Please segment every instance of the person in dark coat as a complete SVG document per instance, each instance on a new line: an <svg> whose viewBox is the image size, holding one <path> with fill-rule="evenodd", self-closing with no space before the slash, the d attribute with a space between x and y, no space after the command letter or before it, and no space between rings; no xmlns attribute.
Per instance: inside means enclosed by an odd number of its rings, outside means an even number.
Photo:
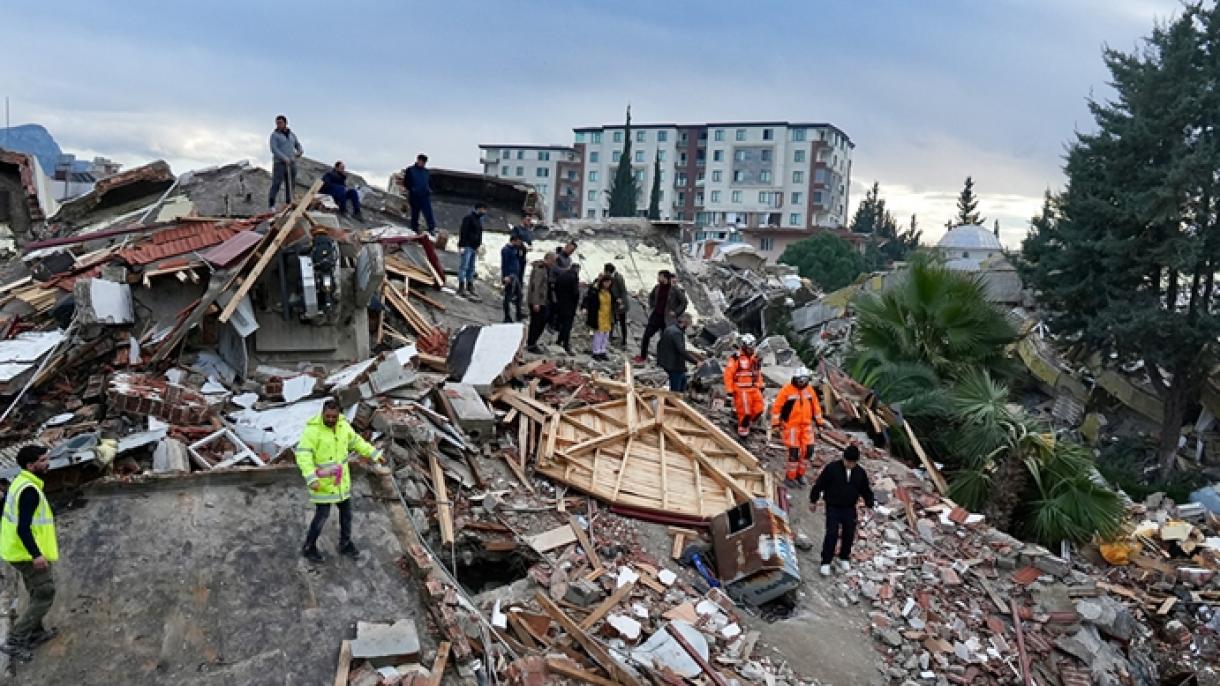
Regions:
<svg viewBox="0 0 1220 686"><path fill-rule="evenodd" d="M853 444L843 450L842 459L825 465L810 491L810 510L815 511L819 499L824 495L827 503L826 530L822 548L820 573L825 577L831 574L831 564L838 546L838 567L844 572L850 569L851 550L857 523L857 505L861 498L870 509L876 505L867 474L859 463L859 448Z"/></svg>
<svg viewBox="0 0 1220 686"><path fill-rule="evenodd" d="M346 215L348 206L350 203L352 214L356 220L363 221L359 195L356 189L346 188L347 178L345 164L341 161L337 161L331 170L322 176L322 191L332 197L338 206L340 215Z"/></svg>
<svg viewBox="0 0 1220 686"><path fill-rule="evenodd" d="M419 232L419 217L422 211L428 228L428 232L435 235L436 231L436 223L431 204L430 173L426 166L428 156L421 153L417 157L414 165L404 169L403 182L406 189L411 212L410 225L414 231Z"/></svg>
<svg viewBox="0 0 1220 686"><path fill-rule="evenodd" d="M514 234L501 251L501 278L504 291L502 304L504 316L504 323L513 323L510 306L513 302L517 304L518 320L520 320L520 311L522 283L520 278L523 268L520 263L522 258L520 250L521 244L521 238Z"/></svg>
<svg viewBox="0 0 1220 686"><path fill-rule="evenodd" d="M555 324L558 334L556 342L561 345L566 353L572 354L570 337L575 316L581 300L579 276L580 265L574 262L570 267L558 272L555 276L554 289L554 310Z"/></svg>
<svg viewBox="0 0 1220 686"><path fill-rule="evenodd" d="M460 227L458 246L460 253L460 264L458 274L458 280L459 284L458 295L478 301L473 285L476 275L476 265L479 251L482 246L483 238L483 219L487 211L487 205L481 202L476 204L473 210L464 218Z"/></svg>
<svg viewBox="0 0 1220 686"><path fill-rule="evenodd" d="M698 363L699 359L698 355L686 349L686 331L689 327L691 321L690 316L684 313L662 331L657 346L657 364L668 373L669 391L680 392L686 392L688 379L686 368L687 363Z"/></svg>
<svg viewBox="0 0 1220 686"><path fill-rule="evenodd" d="M527 341L527 350L534 354L544 354L545 352L538 343L547 326L553 311L554 295L551 273L555 254L547 251L542 259L534 261L527 284L525 300L530 312L530 317Z"/></svg>

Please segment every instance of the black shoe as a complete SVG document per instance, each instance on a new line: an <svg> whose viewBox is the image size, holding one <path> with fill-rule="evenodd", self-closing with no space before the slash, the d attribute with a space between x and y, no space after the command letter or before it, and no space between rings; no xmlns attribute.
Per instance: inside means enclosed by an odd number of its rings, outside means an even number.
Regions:
<svg viewBox="0 0 1220 686"><path fill-rule="evenodd" d="M364 222L364 218L362 213L355 213L353 216L355 220L362 222Z"/></svg>
<svg viewBox="0 0 1220 686"><path fill-rule="evenodd" d="M28 648L32 649L56 637L59 633L57 628L52 628L40 630L31 635L27 642Z"/></svg>
<svg viewBox="0 0 1220 686"><path fill-rule="evenodd" d="M341 547L339 552L343 555L353 559L358 559L360 555L360 552L353 543L349 542Z"/></svg>
<svg viewBox="0 0 1220 686"><path fill-rule="evenodd" d="M306 548L302 550L302 554L309 562L317 564L325 562L325 557L315 548Z"/></svg>
<svg viewBox="0 0 1220 686"><path fill-rule="evenodd" d="M567 355L573 355L574 353L570 345L568 345L563 347L564 351Z"/></svg>
<svg viewBox="0 0 1220 686"><path fill-rule="evenodd" d="M15 661L23 663L29 663L32 659L32 654L29 648L25 644L14 642L11 638L0 646L0 652L6 654Z"/></svg>
<svg viewBox="0 0 1220 686"><path fill-rule="evenodd" d="M527 351L533 354L545 354L545 351L535 344L533 345L527 346Z"/></svg>

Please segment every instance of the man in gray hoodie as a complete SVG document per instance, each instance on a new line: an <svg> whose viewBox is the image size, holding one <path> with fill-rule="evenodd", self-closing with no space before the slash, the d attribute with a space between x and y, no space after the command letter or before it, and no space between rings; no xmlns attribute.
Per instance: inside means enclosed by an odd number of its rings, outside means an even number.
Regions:
<svg viewBox="0 0 1220 686"><path fill-rule="evenodd" d="M282 184L286 184L285 193L286 203L291 203L293 190L296 180L296 158L303 155L303 149L294 133L288 128L286 116L278 115L275 120L276 127L270 137L270 148L273 158L272 181L268 202L270 208L274 209L277 194Z"/></svg>

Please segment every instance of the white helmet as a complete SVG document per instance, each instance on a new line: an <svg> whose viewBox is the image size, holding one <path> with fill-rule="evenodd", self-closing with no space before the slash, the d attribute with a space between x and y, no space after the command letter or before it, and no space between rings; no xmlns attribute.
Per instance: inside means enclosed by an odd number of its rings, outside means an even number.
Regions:
<svg viewBox="0 0 1220 686"><path fill-rule="evenodd" d="M746 333L740 337L740 345L752 347L756 344L756 338L751 334Z"/></svg>
<svg viewBox="0 0 1220 686"><path fill-rule="evenodd" d="M811 379L812 375L811 370L806 367L802 366L796 370L793 374L793 380L803 378L807 381Z"/></svg>

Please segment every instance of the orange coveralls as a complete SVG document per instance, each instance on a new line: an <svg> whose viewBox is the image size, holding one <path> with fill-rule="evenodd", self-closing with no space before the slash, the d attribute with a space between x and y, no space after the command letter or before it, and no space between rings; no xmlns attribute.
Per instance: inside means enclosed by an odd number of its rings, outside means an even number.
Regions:
<svg viewBox="0 0 1220 686"><path fill-rule="evenodd" d="M811 384L799 389L794 383L789 383L782 388L772 404L772 424L780 427L782 440L788 451L788 458L786 468L786 480L797 480L805 475L812 456L814 440L813 424L824 425L824 421L817 395Z"/></svg>
<svg viewBox="0 0 1220 686"><path fill-rule="evenodd" d="M750 424L763 414L765 405L762 393L763 383L760 361L756 354L737 351L732 354L724 371L724 383L727 393L732 395L738 421L738 435L743 436L748 435Z"/></svg>

